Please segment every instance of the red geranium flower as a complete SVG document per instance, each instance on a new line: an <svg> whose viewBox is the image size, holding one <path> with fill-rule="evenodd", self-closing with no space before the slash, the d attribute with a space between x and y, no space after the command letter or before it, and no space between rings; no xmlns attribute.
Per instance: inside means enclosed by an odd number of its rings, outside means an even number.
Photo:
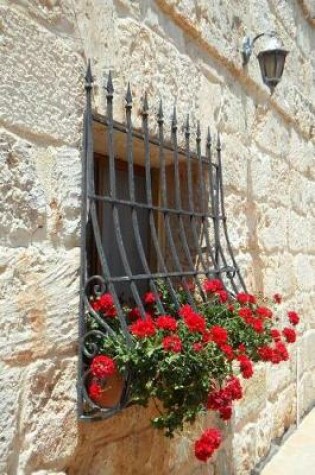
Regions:
<svg viewBox="0 0 315 475"><path fill-rule="evenodd" d="M101 387L98 383L94 382L93 382L89 385L88 390L88 394L91 399L95 401L97 401L100 399L102 391Z"/></svg>
<svg viewBox="0 0 315 475"><path fill-rule="evenodd" d="M300 319L299 315L294 311L289 311L288 313L288 317L291 324L296 326L299 323Z"/></svg>
<svg viewBox="0 0 315 475"><path fill-rule="evenodd" d="M219 430L215 428L211 428L213 429L208 429L204 431L200 438L195 442L195 455L197 459L205 462L213 455L214 451L218 449L221 443L222 438Z"/></svg>
<svg viewBox="0 0 315 475"><path fill-rule="evenodd" d="M243 397L243 393L241 384L239 380L235 375L228 380L226 388L226 392L227 390L231 396L231 399L234 400L238 400L242 398Z"/></svg>
<svg viewBox="0 0 315 475"><path fill-rule="evenodd" d="M110 293L106 293L92 302L91 303L92 308L96 311L104 313L106 317L115 317L117 314L116 309L114 304L114 300L111 294Z"/></svg>
<svg viewBox="0 0 315 475"><path fill-rule="evenodd" d="M216 292L217 297L218 296L220 303L226 303L228 300L228 292L224 290L219 290L221 291Z"/></svg>
<svg viewBox="0 0 315 475"><path fill-rule="evenodd" d="M273 355L273 349L270 347L266 345L259 348L258 349L258 354L261 360L264 361L272 361Z"/></svg>
<svg viewBox="0 0 315 475"><path fill-rule="evenodd" d="M220 350L224 353L228 360L231 361L234 359L234 352L232 346L231 346L227 344L221 344L223 345L219 345Z"/></svg>
<svg viewBox="0 0 315 475"><path fill-rule="evenodd" d="M156 301L156 297L154 293L152 292L146 292L143 297L143 302L147 305L151 305L155 303Z"/></svg>
<svg viewBox="0 0 315 475"><path fill-rule="evenodd" d="M280 342L276 342L276 343L275 347L273 351L272 362L274 364L278 364L282 361L287 361L289 357L289 355L286 347L284 343Z"/></svg>
<svg viewBox="0 0 315 475"><path fill-rule="evenodd" d="M164 350L169 351L173 351L171 352L177 353L181 352L182 348L182 343L181 339L177 336L176 335L174 336L170 336L164 337L162 342Z"/></svg>
<svg viewBox="0 0 315 475"><path fill-rule="evenodd" d="M218 279L207 279L203 284L203 289L208 293L214 293L223 290L223 286L222 282Z"/></svg>
<svg viewBox="0 0 315 475"><path fill-rule="evenodd" d="M213 341L211 332L209 330L205 330L202 336L202 342L206 344Z"/></svg>
<svg viewBox="0 0 315 475"><path fill-rule="evenodd" d="M245 305L249 303L250 303L250 295L246 293L242 292L241 292L236 295L236 297L237 299L240 304Z"/></svg>
<svg viewBox="0 0 315 475"><path fill-rule="evenodd" d="M206 322L204 318L200 315L194 312L192 308L187 304L180 308L179 313L183 318L186 325L192 333L193 332L198 332L202 333L205 331L206 327Z"/></svg>
<svg viewBox="0 0 315 475"><path fill-rule="evenodd" d="M238 347L239 354L240 353L244 353L246 352L246 348L245 344L241 343Z"/></svg>
<svg viewBox="0 0 315 475"><path fill-rule="evenodd" d="M294 343L296 340L296 333L294 329L286 327L287 328L284 328L282 332L285 338L288 343Z"/></svg>
<svg viewBox="0 0 315 475"><path fill-rule="evenodd" d="M272 328L270 332L271 336L274 341L280 341L281 339L281 334L279 330L275 328Z"/></svg>
<svg viewBox="0 0 315 475"><path fill-rule="evenodd" d="M146 319L144 320L140 319L135 322L129 327L132 334L137 337L142 338L148 337L150 336L154 336L156 332L156 329L152 320L153 319Z"/></svg>
<svg viewBox="0 0 315 475"><path fill-rule="evenodd" d="M247 323L251 322L253 314L252 313L251 309L247 308L241 308L240 310L239 308L238 315Z"/></svg>
<svg viewBox="0 0 315 475"><path fill-rule="evenodd" d="M175 331L177 328L177 320L169 315L161 315L163 316L159 316L156 320L156 327L159 329L171 331Z"/></svg>
<svg viewBox="0 0 315 475"><path fill-rule="evenodd" d="M255 332L260 334L264 332L264 326L262 321L254 318L251 325Z"/></svg>
<svg viewBox="0 0 315 475"><path fill-rule="evenodd" d="M240 355L239 357L238 355L238 360L240 363L240 370L244 379L248 379L252 377L253 373L253 366L251 360L245 355Z"/></svg>
<svg viewBox="0 0 315 475"><path fill-rule="evenodd" d="M231 419L232 415L232 407L230 404L229 406L223 407L219 410L220 416L221 419L226 421Z"/></svg>
<svg viewBox="0 0 315 475"><path fill-rule="evenodd" d="M216 325L212 327L210 331L211 333L212 339L216 344L220 346L226 343L228 339L228 333L226 329L218 325Z"/></svg>
<svg viewBox="0 0 315 475"><path fill-rule="evenodd" d="M280 304L282 301L282 297L279 293L275 293L273 296L273 299L275 303Z"/></svg>
<svg viewBox="0 0 315 475"><path fill-rule="evenodd" d="M181 306L178 313L183 318L190 315L194 313L194 311L190 305L188 304L184 304L186 305Z"/></svg>
<svg viewBox="0 0 315 475"><path fill-rule="evenodd" d="M271 318L272 316L272 311L266 307L261 306L256 308L256 313L259 317L264 318Z"/></svg>
<svg viewBox="0 0 315 475"><path fill-rule="evenodd" d="M113 359L107 356L103 355L98 355L93 358L90 368L91 372L92 375L96 377L101 379L102 378L113 376L116 372L116 365Z"/></svg>

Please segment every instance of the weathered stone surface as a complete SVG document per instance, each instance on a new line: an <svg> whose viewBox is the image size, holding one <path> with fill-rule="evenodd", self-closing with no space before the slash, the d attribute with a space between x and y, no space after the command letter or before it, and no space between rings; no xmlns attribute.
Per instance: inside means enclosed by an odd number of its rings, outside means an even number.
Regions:
<svg viewBox="0 0 315 475"><path fill-rule="evenodd" d="M289 362L285 362L278 366L270 365L266 368L266 376L267 396L269 400L274 401L278 394L282 391L289 385L292 380L292 374Z"/></svg>
<svg viewBox="0 0 315 475"><path fill-rule="evenodd" d="M289 216L288 210L280 207L276 208L272 208L263 203L262 205L258 205L258 226L259 242L261 246L265 251L270 252L285 248L287 245L288 234L287 233L287 224Z"/></svg>
<svg viewBox="0 0 315 475"><path fill-rule="evenodd" d="M3 86L0 105L0 115L2 124L17 131L21 131L33 136L39 136L42 141L61 141L72 144L77 143L80 138L80 130L82 121L83 91L83 63L78 54L79 48L73 50L73 44L69 44L65 37L60 37L41 27L32 20L13 8L7 8L2 5L0 10L1 20L1 33L4 39L0 45L1 68L0 81ZM27 61L25 47L27 43Z"/></svg>
<svg viewBox="0 0 315 475"><path fill-rule="evenodd" d="M60 351L68 353L73 352L76 344L77 335L78 289L79 249L56 252L50 246L40 248L32 247L17 250L8 248L1 248L2 253L0 281L1 288L0 295L1 306L5 316L0 337L1 358L10 363L25 363L37 357Z"/></svg>
<svg viewBox="0 0 315 475"><path fill-rule="evenodd" d="M44 227L46 218L46 202L43 188L37 176L32 155L34 150L32 144L20 139L15 136L2 131L0 134L0 192L2 198L0 204L0 243L16 246L27 246L36 230Z"/></svg>
<svg viewBox="0 0 315 475"><path fill-rule="evenodd" d="M21 455L19 459L19 472L28 474L40 469L63 470L67 465L74 454L77 442L78 432L76 418L76 389L73 383L76 377L77 364L75 359L62 359L53 358L49 361L37 361L25 372L25 386L22 396L24 402L20 422L20 447Z"/></svg>
<svg viewBox="0 0 315 475"><path fill-rule="evenodd" d="M0 368L0 378L1 390L0 409L1 413L0 424L0 473L4 475L9 475L15 472L19 455L19 424L21 408L20 386L21 386L23 379L23 372L22 368L10 368L1 363Z"/></svg>
<svg viewBox="0 0 315 475"><path fill-rule="evenodd" d="M295 384L292 384L279 394L276 403L272 406L273 416L273 423L271 437L274 438L282 436L285 429L295 422L296 418L296 388Z"/></svg>
<svg viewBox="0 0 315 475"><path fill-rule="evenodd" d="M266 368L262 365L256 365L254 375L251 379L247 381L243 380L244 396L235 406L234 418L235 430L240 431L244 425L254 421L259 413L263 410L266 404Z"/></svg>
<svg viewBox="0 0 315 475"><path fill-rule="evenodd" d="M254 467L256 462L256 428L254 424L248 424L241 432L237 432L234 437L233 442L233 452L234 470L237 475L248 475Z"/></svg>

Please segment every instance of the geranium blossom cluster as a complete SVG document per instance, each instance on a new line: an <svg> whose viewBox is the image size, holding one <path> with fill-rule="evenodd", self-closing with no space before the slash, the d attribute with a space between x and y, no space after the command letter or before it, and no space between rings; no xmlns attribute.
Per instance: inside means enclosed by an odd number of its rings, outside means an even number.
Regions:
<svg viewBox="0 0 315 475"><path fill-rule="evenodd" d="M171 300L166 287L162 288L158 298L166 312L160 313L155 293L147 292L143 297L143 308L125 308L125 319L134 344L127 344L121 333L119 338L109 337L105 338L98 355L93 358L90 365L91 378L88 388L88 395L96 403L101 404L104 381L116 374L128 371L136 375L130 390L131 401L146 405L151 397L161 401L165 411L153 420L153 424L171 436L175 430L181 430L186 422L192 423L201 411L216 411L223 422L232 418L234 402L242 398L243 393L241 380L253 377L256 362L261 361L276 364L289 359L287 345L296 342L296 332L294 328L299 322L299 315L293 311L287 312L287 323L282 329L276 326L274 320L275 306L282 302L281 295L275 294L271 302L242 291L234 296L230 296L219 279L208 279L203 284L205 299L198 298L193 306L185 297L183 289L178 297L180 304L178 308L168 304ZM195 456L202 461L207 461L219 447L222 436L216 428L206 430L195 443ZM91 308L115 330L120 326L112 295L108 293L91 301ZM98 328L91 312L89 316L93 329Z"/></svg>

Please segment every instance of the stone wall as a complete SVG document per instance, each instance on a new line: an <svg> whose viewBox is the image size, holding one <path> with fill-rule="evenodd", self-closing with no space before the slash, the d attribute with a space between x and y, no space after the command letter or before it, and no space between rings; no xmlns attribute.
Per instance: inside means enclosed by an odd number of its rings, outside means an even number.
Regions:
<svg viewBox="0 0 315 475"><path fill-rule="evenodd" d="M300 417L315 401L315 381L314 250L314 133L315 10L311 0L154 0L2 0L0 7L1 96L0 101L0 287L1 328L0 473L7 475L54 475L187 474L245 475L269 451L270 441L296 420L296 407ZM158 98L163 97L167 120L176 99L179 124L189 110L193 123L200 118L204 133L208 124L222 133L226 196L230 235L239 263L251 288L269 293L282 292L288 306L296 308L304 318L297 356L294 348L292 361L279 369L258 367L254 378L246 385L246 399L239 404L232 423L226 429L226 443L212 466L201 466L193 460L188 433L170 442L149 427L148 418L151 410L133 408L107 421L80 425L76 419L76 386L80 208L80 155L84 98L83 81L87 58L91 58L96 84L94 95L96 109L102 113L104 97L102 85L109 69L113 70L116 91L121 98L127 81L131 81L136 108L140 108L140 97L147 88L151 107L156 107ZM244 33L255 34L276 29L290 52L282 81L271 98L261 81L257 61L253 58L246 69L242 68L239 50ZM123 99L115 104L115 116L123 116Z"/></svg>

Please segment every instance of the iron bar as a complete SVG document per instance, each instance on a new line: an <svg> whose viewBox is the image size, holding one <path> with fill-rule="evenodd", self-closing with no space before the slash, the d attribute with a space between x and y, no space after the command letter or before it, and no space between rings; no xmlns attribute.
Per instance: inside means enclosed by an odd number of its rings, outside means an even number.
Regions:
<svg viewBox="0 0 315 475"><path fill-rule="evenodd" d="M129 187L130 199L133 204L136 200L134 183L133 162L133 146L132 123L131 119L132 99L130 85L129 83L126 98L126 118L128 130L127 139L128 174L129 182ZM136 207L132 206L131 210L132 214L132 220L135 239L140 259L145 271L149 276L151 273L145 254L141 238ZM152 203L151 181L149 155L146 151L145 167L146 171L146 192L148 205L149 207ZM159 296L159 293L154 280L150 277L150 288L155 293L158 307L160 312L164 313L163 305ZM152 213L152 209L149 208L149 213Z"/></svg>
<svg viewBox="0 0 315 475"><path fill-rule="evenodd" d="M114 90L112 82L111 74L109 74L107 89L107 106L108 128L108 143L109 165L110 169L109 173L110 181L110 195L115 200L116 196L116 189L115 185L116 179L116 173L114 149L113 128L113 94ZM121 231L119 212L114 200L112 203L112 212L114 224L114 230L121 260L126 274L131 277L132 273L129 262L124 242ZM143 319L145 317L145 310L136 285L135 285L134 281L131 281L130 288L134 299L140 311Z"/></svg>

